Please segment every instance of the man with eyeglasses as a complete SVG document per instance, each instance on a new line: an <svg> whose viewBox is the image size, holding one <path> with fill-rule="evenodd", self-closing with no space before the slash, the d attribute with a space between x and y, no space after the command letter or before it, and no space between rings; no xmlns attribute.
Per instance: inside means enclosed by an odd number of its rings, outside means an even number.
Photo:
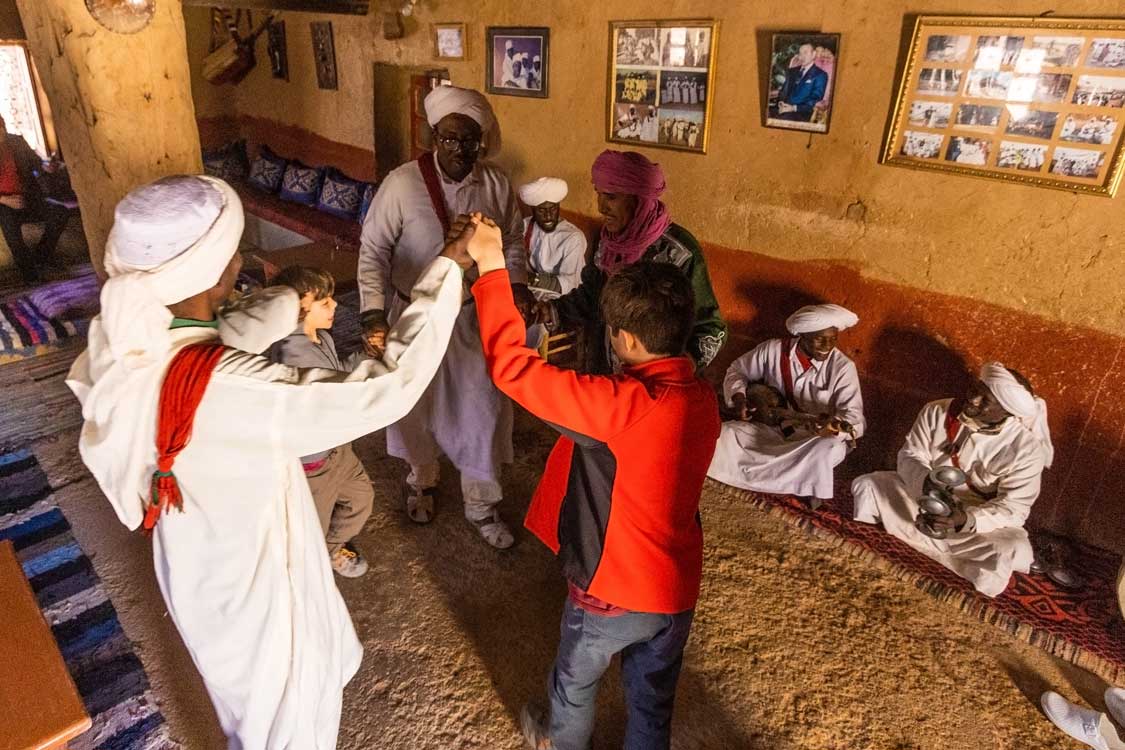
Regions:
<svg viewBox="0 0 1125 750"><path fill-rule="evenodd" d="M443 85L428 94L424 103L434 140L434 151L394 169L383 181L364 222L358 268L363 333L367 350L377 356L388 344L385 334L409 303L409 292L421 271L441 252L447 231L459 215L480 211L500 224L515 300L526 318L535 302L527 286L528 268L523 242L523 220L509 179L498 167L480 160L499 151L501 137L489 102L477 91ZM512 461L512 409L510 401L495 388L487 374L472 297L467 295L443 363L428 390L408 416L387 429L388 452L411 465L404 490L407 515L418 524L428 523L434 515L440 456L444 453L460 473L465 516L489 544L501 550L510 547L515 539L496 509L503 496L499 482L500 464Z"/></svg>

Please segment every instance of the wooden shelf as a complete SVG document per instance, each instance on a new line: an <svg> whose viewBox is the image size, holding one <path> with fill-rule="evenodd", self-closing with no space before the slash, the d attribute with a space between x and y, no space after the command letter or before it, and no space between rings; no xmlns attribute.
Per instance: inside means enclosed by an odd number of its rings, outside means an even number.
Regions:
<svg viewBox="0 0 1125 750"><path fill-rule="evenodd" d="M183 6L234 8L261 10L296 11L332 14L367 15L369 6L369 0L183 0Z"/></svg>

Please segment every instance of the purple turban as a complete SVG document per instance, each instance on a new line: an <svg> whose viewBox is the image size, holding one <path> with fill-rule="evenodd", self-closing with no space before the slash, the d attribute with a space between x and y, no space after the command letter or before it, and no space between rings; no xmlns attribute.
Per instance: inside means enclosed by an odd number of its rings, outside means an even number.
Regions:
<svg viewBox="0 0 1125 750"><path fill-rule="evenodd" d="M597 157L592 168L592 180L597 191L634 195L639 199L632 221L621 231L613 235L603 227L600 234L597 263L600 268L610 274L639 260L648 248L662 236L672 222L665 204L659 199L667 186L662 168L639 153L606 150Z"/></svg>

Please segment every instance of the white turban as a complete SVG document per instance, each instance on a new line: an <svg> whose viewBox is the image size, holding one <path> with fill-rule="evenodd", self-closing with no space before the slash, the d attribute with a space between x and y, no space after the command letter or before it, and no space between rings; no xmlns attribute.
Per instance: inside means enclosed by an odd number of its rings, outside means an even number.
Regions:
<svg viewBox="0 0 1125 750"><path fill-rule="evenodd" d="M501 149L500 131L491 106L486 98L475 90L451 86L439 86L431 91L425 98L424 103L428 123L433 129L445 117L451 114L461 114L474 120L481 127L483 142L488 156L494 155Z"/></svg>
<svg viewBox="0 0 1125 750"><path fill-rule="evenodd" d="M1043 399L1035 396L1012 375L1010 371L998 362L988 362L981 366L979 377L1003 408L1015 417L1038 441L1043 451L1045 467L1050 467L1053 461L1053 445L1050 437L1046 404Z"/></svg>
<svg viewBox="0 0 1125 750"><path fill-rule="evenodd" d="M802 307L787 319L785 325L790 334L795 335L814 332L832 327L842 330L852 327L858 322L858 317L852 312L841 306L833 304L822 304Z"/></svg>
<svg viewBox="0 0 1125 750"><path fill-rule="evenodd" d="M568 193L568 184L560 178L542 177L519 188L519 197L528 207L534 207L544 203L561 203L566 197Z"/></svg>
<svg viewBox="0 0 1125 750"><path fill-rule="evenodd" d="M172 345L169 327L173 317L167 306L215 287L238 247L245 222L239 195L225 182L208 176L175 176L164 178L131 191L116 207L115 220L106 244L105 265L109 277L101 292L101 322L111 355L131 369L157 364Z"/></svg>

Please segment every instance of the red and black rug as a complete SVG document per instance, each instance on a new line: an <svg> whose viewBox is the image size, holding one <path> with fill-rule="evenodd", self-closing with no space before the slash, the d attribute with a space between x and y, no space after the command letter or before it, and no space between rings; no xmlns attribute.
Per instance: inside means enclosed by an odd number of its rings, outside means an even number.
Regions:
<svg viewBox="0 0 1125 750"><path fill-rule="evenodd" d="M850 478L837 477L836 497L813 512L805 503L791 496L770 495L738 489L708 479L709 489L718 494L738 498L824 538L838 542L844 548L882 566L898 578L909 581L935 598L955 604L961 610L1002 628L1017 637L1092 672L1115 684L1125 683L1125 625L1118 605L1115 581L1122 560L1117 554L1067 541L1067 565L1084 579L1080 588L1070 590L1060 587L1044 575L1016 573L1006 592L994 599L978 594L968 582L879 528L852 520L852 497L848 489Z"/></svg>

